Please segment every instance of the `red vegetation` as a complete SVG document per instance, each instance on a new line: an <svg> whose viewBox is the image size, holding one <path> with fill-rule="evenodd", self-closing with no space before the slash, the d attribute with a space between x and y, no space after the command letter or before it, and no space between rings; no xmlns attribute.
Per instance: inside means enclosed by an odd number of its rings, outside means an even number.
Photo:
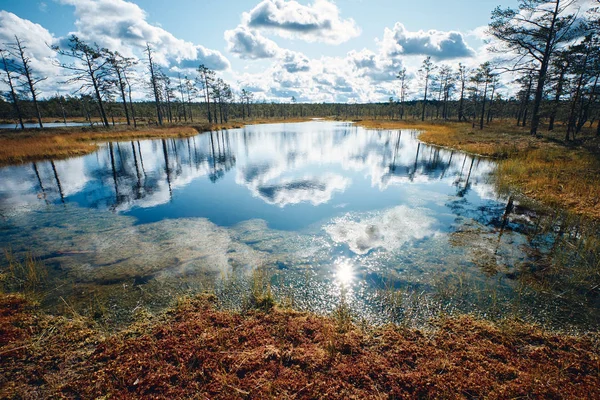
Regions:
<svg viewBox="0 0 600 400"><path fill-rule="evenodd" d="M534 398L600 398L600 360L596 341L588 337L563 336L545 333L529 326L507 324L500 327L466 317L446 319L430 332L392 327L366 332L352 326L343 331L334 319L279 309L243 315L215 310L211 302L204 298L186 301L160 319L137 324L96 344L99 335L94 336L85 325L54 323L62 339L54 339L35 351L28 347L27 354L5 355L5 347L12 345L2 341L0 396L93 398L108 395L112 398L207 398L211 399L320 398ZM32 382L27 371L38 370L38 378ZM2 321L2 335L8 322Z"/></svg>

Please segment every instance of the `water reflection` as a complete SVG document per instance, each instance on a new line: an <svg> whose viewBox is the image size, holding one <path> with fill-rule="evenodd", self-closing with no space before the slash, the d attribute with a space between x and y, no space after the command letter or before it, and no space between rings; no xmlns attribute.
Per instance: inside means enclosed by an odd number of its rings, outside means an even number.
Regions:
<svg viewBox="0 0 600 400"><path fill-rule="evenodd" d="M59 161L37 162L29 165L0 168L0 212L6 215L23 210L34 209L47 204L75 203L81 207L120 212L134 216L142 223L177 217L206 217L221 225L229 225L253 218L263 218L272 226L287 229L298 229L339 213L339 209L364 211L402 204L413 205L421 201L451 195L462 197L474 188L477 192L469 201L496 197L486 180L493 167L491 162L424 145L415 139L415 131L367 131L349 124L315 122L285 125L282 133L280 125L252 126L237 130L210 132L190 138L107 143L97 152L88 156ZM406 184L426 188L426 192L416 198ZM269 205L286 210L287 221ZM229 209L230 218L224 219L225 209Z"/></svg>
<svg viewBox="0 0 600 400"><path fill-rule="evenodd" d="M351 284L354 278L354 273L353 269L352 260L347 258L338 258L334 263L336 270L336 277L339 283L343 285L347 285Z"/></svg>
<svg viewBox="0 0 600 400"><path fill-rule="evenodd" d="M413 131L368 131L348 123L316 122L299 124L257 125L235 130L204 133L190 138L108 143L89 156L57 161L38 162L0 169L0 241L20 255L32 250L52 269L49 304L60 297L85 303L91 291L106 298L115 310L163 304L176 295L206 288L206 281L219 282L227 305L243 303L239 283L258 265L273 273L273 291L282 297L293 298L295 307L328 313L339 304L340 287L348 287L347 300L359 316L378 322L434 315L439 312L465 311L498 316L513 312L539 321L595 323L600 315L597 274L589 265L595 265L591 235L567 222L534 213L513 198L498 196L489 180L494 162L419 143ZM562 253L561 266L559 275L555 261ZM575 247L567 238L579 240Z"/></svg>

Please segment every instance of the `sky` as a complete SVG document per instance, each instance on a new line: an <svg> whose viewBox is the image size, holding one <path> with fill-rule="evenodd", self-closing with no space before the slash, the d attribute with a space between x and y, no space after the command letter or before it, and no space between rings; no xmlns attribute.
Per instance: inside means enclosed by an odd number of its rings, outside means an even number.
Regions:
<svg viewBox="0 0 600 400"><path fill-rule="evenodd" d="M409 98L419 96L417 72L424 58L430 55L435 63L457 66L459 62L472 67L492 58L486 47L486 28L494 7L517 7L517 0L260 0L27 0L0 0L0 43L13 42L15 34L27 44L33 67L42 75L50 77L40 87L44 95L72 91L72 87L60 83L66 72L56 66L57 56L46 44L64 45L71 34L132 57L142 58L144 43L149 42L156 51L156 61L168 75L175 77L179 74L194 77L197 66L202 63L213 69L237 91L245 88L252 91L256 100L287 101L293 96L300 102L355 102L382 101L398 96L399 86L396 74L405 67L410 78ZM141 99L146 95L140 91L135 95ZM140 79L144 79L144 70L140 67Z"/></svg>

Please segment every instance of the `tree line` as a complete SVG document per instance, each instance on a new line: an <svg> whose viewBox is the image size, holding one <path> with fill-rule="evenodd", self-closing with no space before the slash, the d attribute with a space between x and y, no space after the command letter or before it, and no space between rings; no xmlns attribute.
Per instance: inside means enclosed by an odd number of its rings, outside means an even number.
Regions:
<svg viewBox="0 0 600 400"><path fill-rule="evenodd" d="M528 126L532 135L538 135L542 122L552 131L559 121L566 127L566 140L573 139L588 122L592 126L600 117L600 22L598 8L582 13L576 7L576 0L520 0L518 9L496 7L487 31L493 39L490 51L501 56L473 68L437 63L430 57L426 57L416 75L410 75L404 67L398 72L396 96L384 103L358 104L322 104L298 103L295 98L279 103L256 102L251 91L244 89L236 94L231 86L205 65L199 65L194 76L182 75L168 76L155 61L155 52L150 43L146 44L143 59L137 60L80 39L73 34L64 47L53 47L62 60L55 64L67 72L68 78L63 82L76 89L68 95L54 95L41 100L38 84L46 79L33 70L26 51L27 47L17 36L0 51L2 59L2 78L9 89L0 100L0 119L15 120L22 128L26 120L34 120L43 128L43 115L63 119L80 117L91 123L96 120L107 128L117 118L136 127L140 121L158 124L195 121L203 118L210 123L228 122L230 118L342 117L347 118L437 119L467 121L481 129L495 119L513 119L518 126ZM133 101L134 93L146 93L149 101ZM137 65L143 63L147 72L145 76L139 76ZM410 87L419 86L419 93L410 94ZM600 123L596 130L600 136Z"/></svg>

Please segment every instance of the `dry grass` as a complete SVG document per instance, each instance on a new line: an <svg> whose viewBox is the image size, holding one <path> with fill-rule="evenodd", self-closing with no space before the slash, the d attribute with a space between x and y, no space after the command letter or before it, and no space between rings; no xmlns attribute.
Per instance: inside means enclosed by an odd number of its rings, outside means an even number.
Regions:
<svg viewBox="0 0 600 400"><path fill-rule="evenodd" d="M96 150L96 145L93 141L120 140L126 140L147 138L180 137L193 136L199 132L196 128L188 126L170 127L160 129L156 128L152 129L132 129L106 130L102 129L94 130L82 130L62 129L46 131L36 131L32 130L16 133L5 133L0 136L0 165L6 165L46 159L65 158L87 154Z"/></svg>
<svg viewBox="0 0 600 400"><path fill-rule="evenodd" d="M585 132L577 142L563 143L564 132L560 129L550 134L542 129L543 137L534 138L529 135L528 127L517 127L511 122L497 121L481 130L469 123L426 123L407 121L382 121L364 120L356 123L367 128L380 129L416 129L422 131L418 139L428 143L457 149L471 153L500 159L497 175L497 183L500 190L516 190L554 207L558 206L579 214L600 219L600 153L597 138L594 138L593 129L588 127L589 132Z"/></svg>
<svg viewBox="0 0 600 400"><path fill-rule="evenodd" d="M67 158L87 154L96 150L96 141L112 141L156 138L189 137L204 131L239 128L245 125L288 122L300 122L307 121L307 118L295 118L291 119L257 119L242 121L236 121L220 124L199 123L195 124L158 127L142 127L135 129L122 126L109 129L84 127L70 128L54 128L46 130L31 129L23 131L8 131L0 134L0 166L47 159Z"/></svg>
<svg viewBox="0 0 600 400"><path fill-rule="evenodd" d="M0 297L0 397L19 398L209 398L213 399L274 398L288 399L441 398L600 398L600 369L597 338L551 334L531 326L508 321L500 326L465 317L440 320L430 332L391 326L367 332L353 325L339 331L335 319L275 308L267 312L257 311L241 314L216 310L209 297L182 300L164 316L144 320L119 333L104 337L82 320L33 315L21 298L13 296Z"/></svg>

